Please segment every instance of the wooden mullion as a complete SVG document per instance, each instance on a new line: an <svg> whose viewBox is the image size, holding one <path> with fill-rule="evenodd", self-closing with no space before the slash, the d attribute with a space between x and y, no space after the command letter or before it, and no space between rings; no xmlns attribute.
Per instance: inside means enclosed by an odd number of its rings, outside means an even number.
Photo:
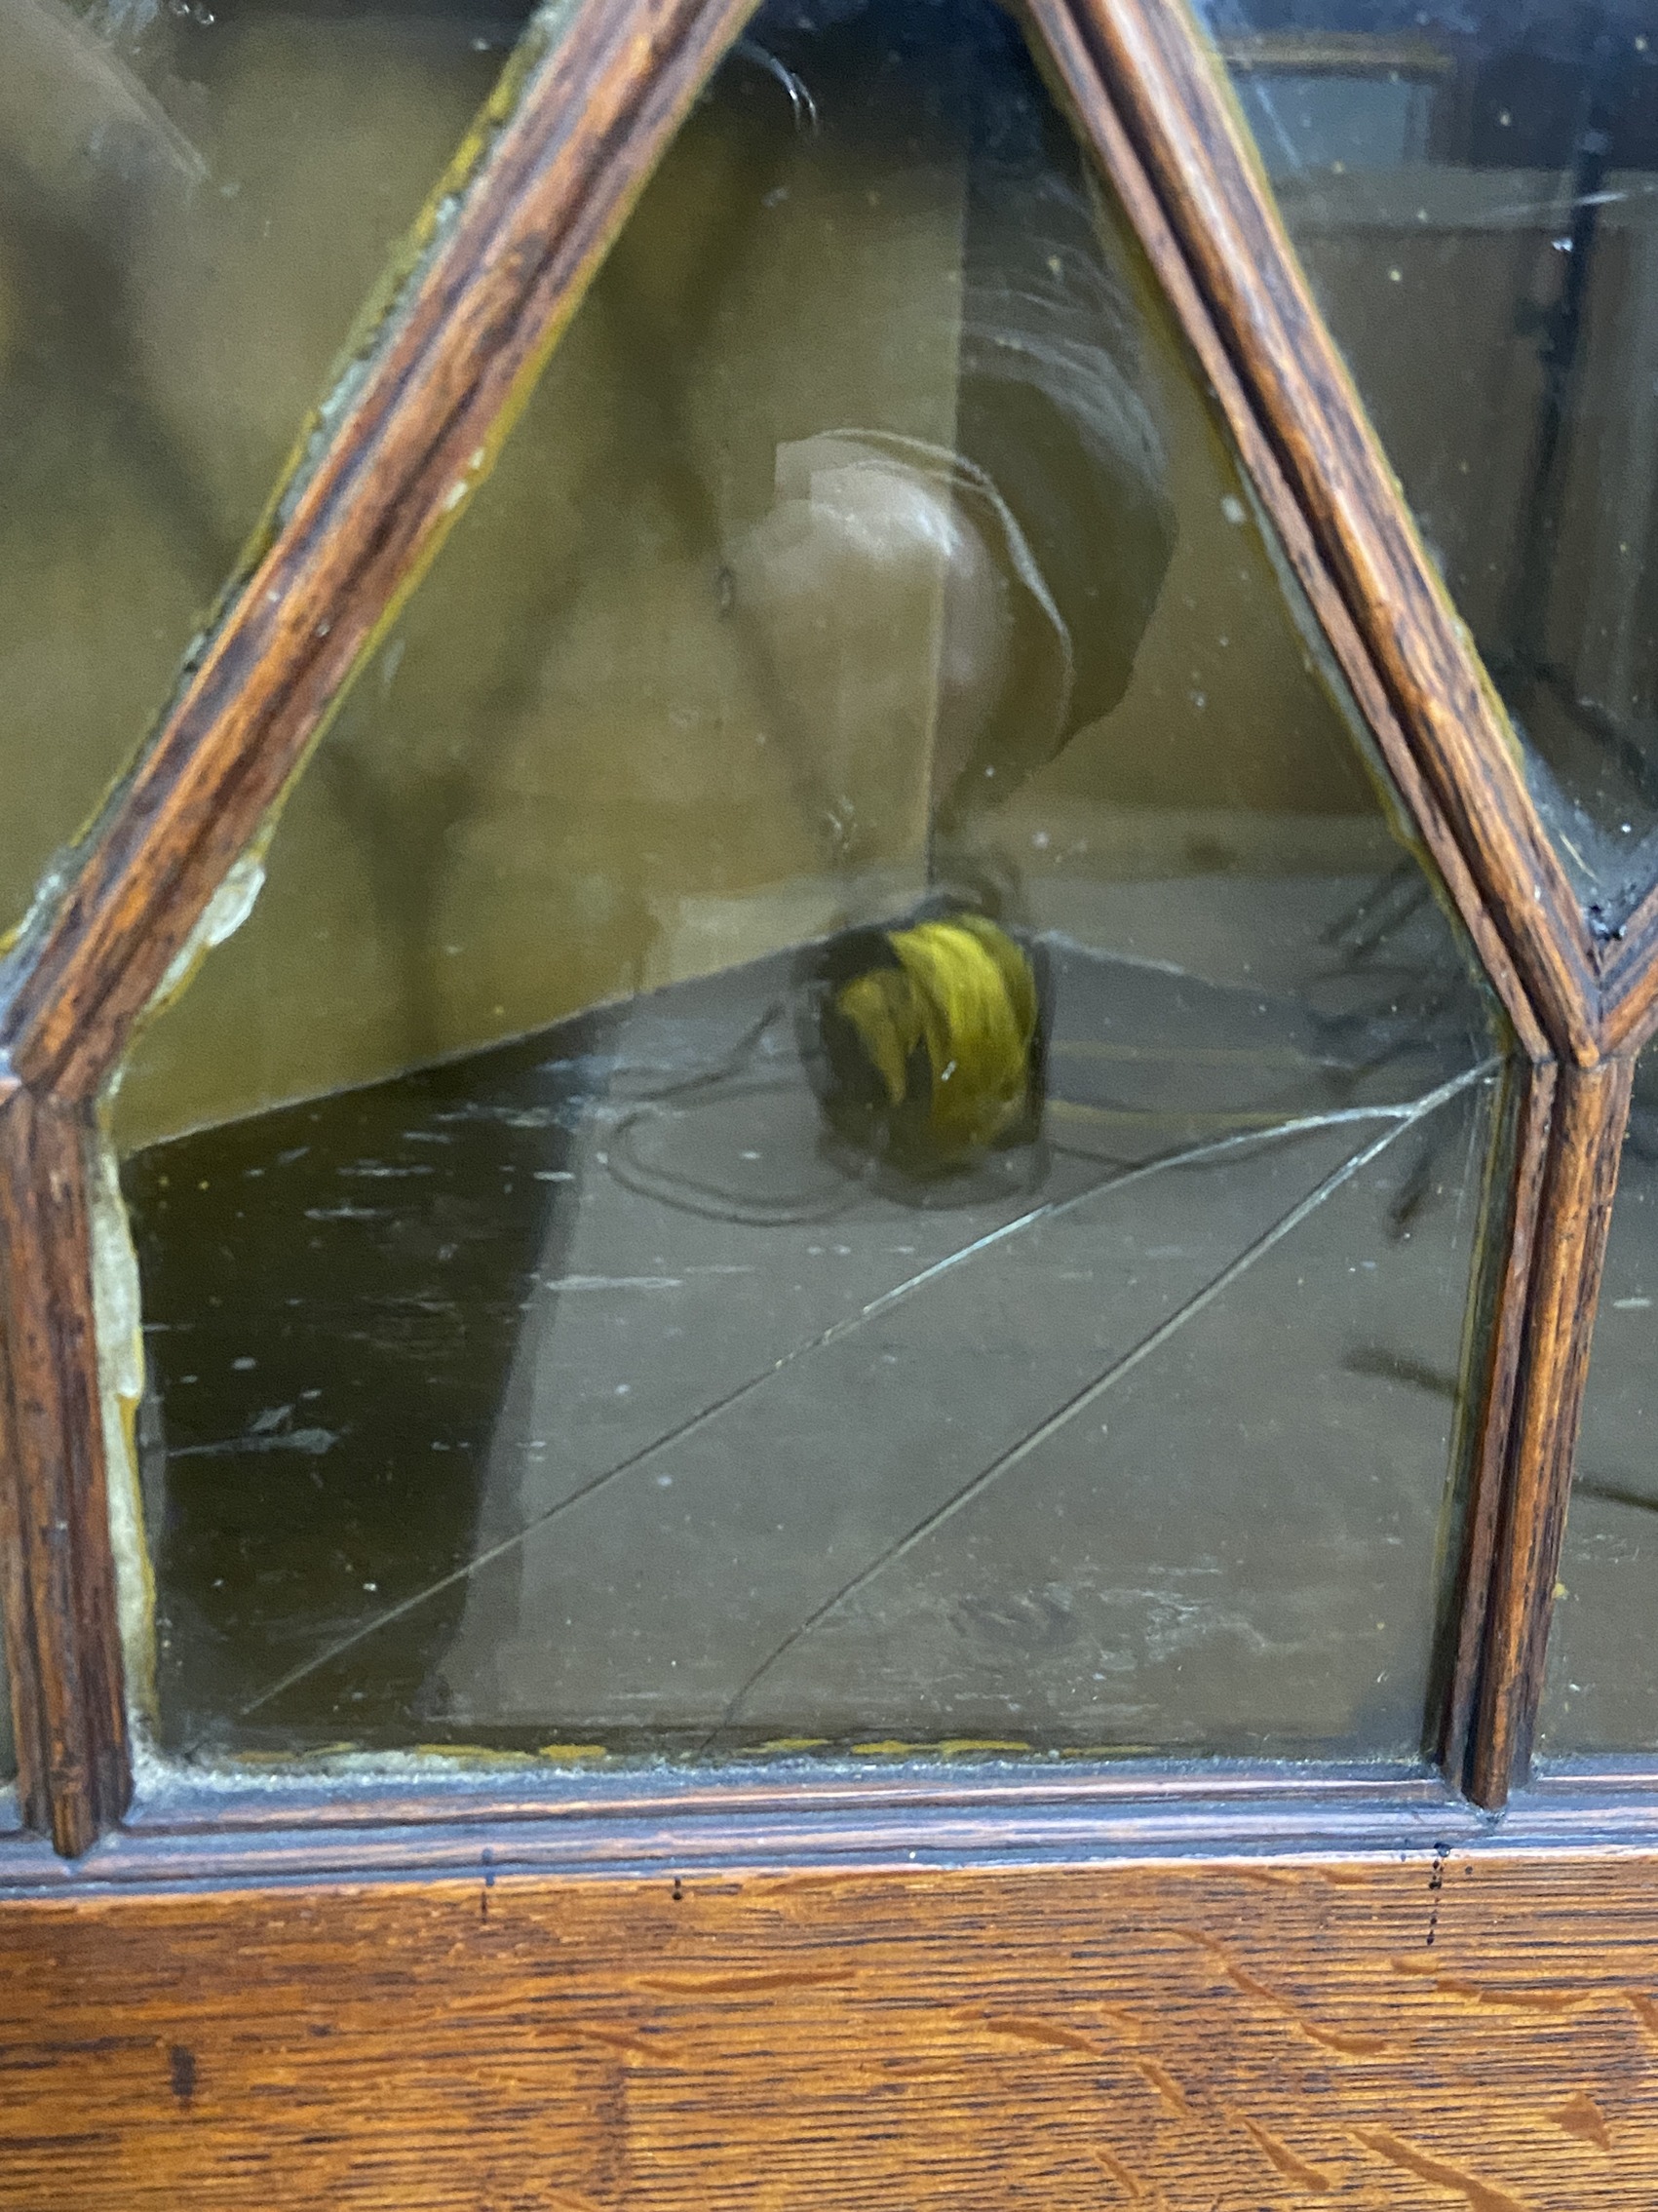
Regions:
<svg viewBox="0 0 1658 2212"><path fill-rule="evenodd" d="M1577 1429L1634 1068L1634 1060L1623 1057L1589 1069L1562 1068L1552 1116L1522 1359L1521 1386L1483 1645L1478 1725L1470 1750L1468 1789L1479 1804L1498 1808L1527 1770L1538 1706Z"/></svg>
<svg viewBox="0 0 1658 2212"><path fill-rule="evenodd" d="M1501 704L1426 552L1339 355L1321 320L1255 157L1185 0L1032 0L1045 36L1062 12L1134 143L1216 329L1381 676L1397 714L1558 1053L1585 1067L1599 1058L1600 987L1586 923L1526 790Z"/></svg>
<svg viewBox="0 0 1658 2212"><path fill-rule="evenodd" d="M18 1402L25 1348L19 1327L27 1325L28 1314L17 1311L24 1299L34 1300L19 1286L35 1278L23 1242L8 1234L8 1222L23 1191L17 1182L27 1163L15 1162L20 1099L27 1100L15 1080L0 1079L0 1634L4 1635L17 1771L17 1799L24 1822L42 1830L50 1824L48 1729L34 1618L34 1587L25 1560L25 1495Z"/></svg>
<svg viewBox="0 0 1658 2212"><path fill-rule="evenodd" d="M581 0L484 157L448 233L431 253L343 419L258 566L236 597L96 834L63 901L30 951L0 1027L0 1044L24 1081L63 1097L90 1099L116 1064L133 1027L224 877L300 766L332 706L484 474L499 439L691 101L752 10L754 0Z"/></svg>
<svg viewBox="0 0 1658 2212"><path fill-rule="evenodd" d="M36 1099L19 1086L0 1108L0 1560L3 1564L8 1663L13 1685L20 1807L26 1824L49 1834L64 1854L81 1853L126 1807L130 1780L92 1296L92 1251L86 1188L86 1125L72 1110Z"/></svg>
<svg viewBox="0 0 1658 2212"><path fill-rule="evenodd" d="M1482 1259L1494 1283L1488 1308L1474 1315L1484 1334L1484 1366L1460 1533L1460 1554L1449 1608L1451 1649L1441 1718L1440 1758L1446 1773L1459 1778L1467 1771L1476 1731L1486 1637L1522 1365L1526 1349L1525 1332L1559 1072L1556 1062L1523 1063L1509 1076L1515 1087L1503 1134L1507 1172L1506 1204L1489 1210L1484 1227L1489 1250Z"/></svg>

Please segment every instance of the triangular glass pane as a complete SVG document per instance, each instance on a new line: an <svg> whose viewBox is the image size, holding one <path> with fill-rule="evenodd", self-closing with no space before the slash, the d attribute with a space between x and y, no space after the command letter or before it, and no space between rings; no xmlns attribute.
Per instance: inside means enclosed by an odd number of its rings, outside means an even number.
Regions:
<svg viewBox="0 0 1658 2212"><path fill-rule="evenodd" d="M1000 8L790 2L758 17L639 204L488 483L348 702L279 826L253 914L140 1040L112 1111L143 1286L149 1381L137 1427L156 1579L161 1741L182 1753L484 1743L560 1761L798 1747L882 1759L906 1746L1419 1757L1456 1529L1469 1295L1500 1087L1500 1028L1144 265Z"/></svg>
<svg viewBox="0 0 1658 2212"><path fill-rule="evenodd" d="M1521 732L1531 790L1597 935L1610 938L1658 873L1658 9L1647 0L1603 9L1569 0L1203 0L1294 243L1421 529Z"/></svg>
<svg viewBox="0 0 1658 2212"><path fill-rule="evenodd" d="M262 0L16 0L0 39L0 935L20 917L54 855L77 834L162 703L186 646L257 520L282 462L373 281L434 184L469 118L487 96L514 29L498 13L393 0L363 6L264 5Z"/></svg>

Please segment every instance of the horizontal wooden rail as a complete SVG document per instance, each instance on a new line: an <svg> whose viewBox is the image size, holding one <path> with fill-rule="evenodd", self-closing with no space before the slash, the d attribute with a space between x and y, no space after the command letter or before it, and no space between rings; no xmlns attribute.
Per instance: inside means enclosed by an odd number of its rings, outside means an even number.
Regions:
<svg viewBox="0 0 1658 2212"><path fill-rule="evenodd" d="M0 2113L0 2205L20 2212L262 2211L279 2202L351 2212L475 2212L482 2205L674 2212L808 2204L817 2212L950 2212L996 2203L1059 2212L1086 2207L1384 2204L1411 2212L1584 2212L1649 2203L1658 2163L1658 1862L1648 1855L1514 1854L1446 1843L1380 1857L967 1869L899 1867L555 1879L479 1867L445 1882L0 1904L0 2041L14 2062Z"/></svg>

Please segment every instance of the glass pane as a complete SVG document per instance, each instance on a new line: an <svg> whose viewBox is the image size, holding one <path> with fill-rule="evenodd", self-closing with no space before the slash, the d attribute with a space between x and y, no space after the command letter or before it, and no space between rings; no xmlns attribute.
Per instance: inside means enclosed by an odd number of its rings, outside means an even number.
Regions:
<svg viewBox="0 0 1658 2212"><path fill-rule="evenodd" d="M1609 935L1658 873L1658 7L1645 0L1600 8L1571 0L1205 0L1291 231L1428 543L1525 741L1526 774L1594 927Z"/></svg>
<svg viewBox="0 0 1658 2212"><path fill-rule="evenodd" d="M144 1479L157 1578L162 1739L192 1753L473 1741L565 1758L926 1746L1418 1755L1450 1527L1463 1333L1500 1063L1488 1005L1369 758L1158 294L999 10L790 2L721 70L583 307L500 465L334 727L278 831L254 913L142 1039L114 1110L145 1300Z"/></svg>
<svg viewBox="0 0 1658 2212"><path fill-rule="evenodd" d="M1584 1751L1658 1750L1658 1471L1653 1466L1653 1382L1658 1367L1658 1053L1649 1048L1639 1061L1620 1172L1599 1308L1549 1651L1538 1744L1545 1755Z"/></svg>
<svg viewBox="0 0 1658 2212"><path fill-rule="evenodd" d="M502 23L408 0L366 7L275 7L256 0L18 1L6 10L0 88L0 934L19 917L52 855L75 836L166 696L181 655L257 518L293 438L388 252L412 220L499 65Z"/></svg>

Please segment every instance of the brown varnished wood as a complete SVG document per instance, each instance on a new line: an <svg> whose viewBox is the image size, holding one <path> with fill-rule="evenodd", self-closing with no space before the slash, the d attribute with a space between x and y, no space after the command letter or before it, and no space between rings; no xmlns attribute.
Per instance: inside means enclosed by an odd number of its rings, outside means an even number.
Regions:
<svg viewBox="0 0 1658 2212"><path fill-rule="evenodd" d="M1492 1284L1488 1300L1476 1293L1471 1322L1484 1369L1469 1459L1468 1487L1461 1527L1461 1549L1450 1606L1453 1644L1444 1694L1439 1752L1446 1773L1460 1777L1467 1768L1473 1739L1513 1422L1525 1340L1524 1331L1558 1080L1556 1063L1523 1063L1512 1070L1505 1144L1507 1170L1505 1204L1488 1207L1479 1245L1484 1271Z"/></svg>
<svg viewBox="0 0 1658 2212"><path fill-rule="evenodd" d="M1253 399L1273 447L1380 674L1395 711L1559 1053L1589 1066L1599 1055L1600 989L1585 922L1525 789L1502 709L1423 547L1343 364L1318 314L1246 133L1184 0L1064 0L1063 11L1138 154L1240 380ZM1037 0L1043 34L1059 49L1060 0ZM1072 90L1083 122L1096 129L1087 90Z"/></svg>
<svg viewBox="0 0 1658 2212"><path fill-rule="evenodd" d="M81 1851L124 1809L129 1784L92 1300L83 1122L71 1111L18 1089L0 1108L0 1572L15 1713L20 1805L25 1822L50 1834L66 1854Z"/></svg>
<svg viewBox="0 0 1658 2212"><path fill-rule="evenodd" d="M283 792L383 619L420 571L485 468L493 446L688 105L752 8L753 0L583 0L486 152L452 226L427 261L327 449L264 558L228 609L131 779L107 812L60 908L31 952L0 1029L0 1041L23 1080L66 1098L91 1098L115 1065L131 1028L224 875Z"/></svg>
<svg viewBox="0 0 1658 2212"><path fill-rule="evenodd" d="M1644 897L1602 953L1601 972L1603 1042L1608 1051L1638 1053L1658 1028L1658 887Z"/></svg>
<svg viewBox="0 0 1658 2212"><path fill-rule="evenodd" d="M1658 1859L1426 1849L1378 1859L690 1875L556 1882L485 1870L440 1883L35 1902L0 1907L0 2203L26 2212L160 2212L183 2204L476 2212L480 2205L591 2212L626 2207L979 2208L1286 2208L1320 2199L1408 2212L1582 2212L1648 2203L1658 2159Z"/></svg>
<svg viewBox="0 0 1658 2212"><path fill-rule="evenodd" d="M1526 1770L1542 1683L1543 1666L1581 1403L1634 1067L1631 1060L1613 1060L1588 1070L1562 1067L1554 1104L1522 1355L1522 1385L1502 1507L1484 1646L1479 1724L1469 1762L1470 1791L1480 1805L1499 1807Z"/></svg>
<svg viewBox="0 0 1658 2212"><path fill-rule="evenodd" d="M1311 528L1233 364L1146 173L1117 115L1070 0L1028 0L1032 22L1044 42L1074 122L1095 149L1225 418L1243 464L1261 498L1279 541L1383 757L1390 778L1423 841L1527 1058L1541 1061L1550 1045L1504 939L1455 840L1449 824L1411 750L1376 665L1314 540Z"/></svg>

